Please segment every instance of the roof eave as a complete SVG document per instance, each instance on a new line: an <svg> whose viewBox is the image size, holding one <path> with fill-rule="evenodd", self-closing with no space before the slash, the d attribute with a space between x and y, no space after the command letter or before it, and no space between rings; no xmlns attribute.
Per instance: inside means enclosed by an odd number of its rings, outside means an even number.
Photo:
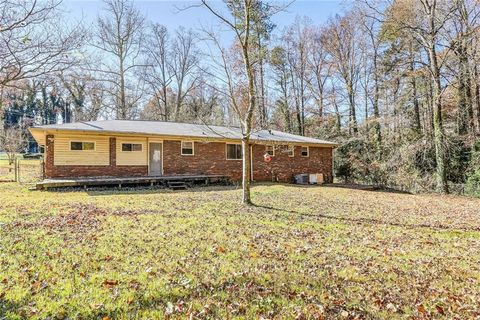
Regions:
<svg viewBox="0 0 480 320"><path fill-rule="evenodd" d="M198 139L216 141L220 140L223 141L240 142L242 138L222 137L210 137L195 135L174 135L168 134L150 133L131 131L98 130L89 130L73 128L51 128L39 126L29 128L29 130L37 141L39 142L40 134L44 136L50 133L71 132L83 134L117 135L128 135L149 136L192 139ZM318 142L296 141L277 140L257 139L251 138L251 141L258 144L279 144L277 143L288 144L303 145L337 148L338 144L331 142Z"/></svg>

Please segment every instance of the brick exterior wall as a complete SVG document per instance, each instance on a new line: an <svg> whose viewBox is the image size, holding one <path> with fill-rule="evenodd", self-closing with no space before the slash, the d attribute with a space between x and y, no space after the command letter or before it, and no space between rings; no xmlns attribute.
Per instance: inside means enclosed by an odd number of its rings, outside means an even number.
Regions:
<svg viewBox="0 0 480 320"><path fill-rule="evenodd" d="M326 182L333 182L332 167L332 149L321 147L309 147L309 157L301 157L301 146L296 146L294 150L294 157L289 157L286 151L286 146L276 148L275 155L269 163L264 162L265 146L259 145L255 145L252 150L253 156L253 176L254 180L263 181L270 181L293 182L293 175L308 173L322 173Z"/></svg>
<svg viewBox="0 0 480 320"><path fill-rule="evenodd" d="M109 142L110 148L110 164L107 166L73 165L54 165L54 135L47 135L46 140L46 157L44 165L45 178L64 178L83 177L106 176L116 176L120 177L125 176L144 176L148 175L148 166L116 166L116 137L111 137Z"/></svg>
<svg viewBox="0 0 480 320"><path fill-rule="evenodd" d="M304 173L324 173L325 181L332 182L332 148L312 147L309 148L309 157L300 157L301 146L295 147L294 157L289 157L287 153L281 151L287 147L277 149L275 155L270 163L264 163L265 145L253 145L252 149L253 159L253 179L259 181L270 181L291 182L294 175ZM164 153L163 158L164 175L185 174L210 174L227 175L233 180L241 180L242 170L242 160L226 160L226 148L225 143L215 142L205 143L195 142L194 153L196 154L192 156L184 156L180 155L181 141L164 141L163 149Z"/></svg>
<svg viewBox="0 0 480 320"><path fill-rule="evenodd" d="M181 141L164 141L163 143L163 169L165 175L184 174L204 174L225 175L229 176L232 180L241 180L242 172L242 160L226 160L226 143L212 142L207 143L197 142L194 143L194 155L181 155Z"/></svg>
<svg viewBox="0 0 480 320"><path fill-rule="evenodd" d="M194 155L181 155L181 142L164 140L163 145L163 170L165 175L208 174L225 175L234 180L241 180L242 170L242 160L226 160L226 144L219 142L211 142L207 143L199 142L194 142ZM285 148L276 149L275 155L270 163L264 163L265 145L252 145L253 165L253 178L257 181L270 181L291 182L294 175L304 173L323 173L327 182L332 182L332 148L309 147L309 157L300 157L301 146L295 147L294 157L289 157L286 152L282 152ZM46 155L44 171L46 178L58 178L100 176L148 176L148 166L116 166L116 137L110 137L110 164L106 166L54 165L54 136L49 134L46 138Z"/></svg>

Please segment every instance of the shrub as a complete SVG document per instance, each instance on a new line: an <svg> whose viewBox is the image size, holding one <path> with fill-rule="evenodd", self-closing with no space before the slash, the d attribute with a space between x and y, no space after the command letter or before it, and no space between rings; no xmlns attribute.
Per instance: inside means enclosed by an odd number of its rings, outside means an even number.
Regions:
<svg viewBox="0 0 480 320"><path fill-rule="evenodd" d="M448 180L456 184L465 184L467 177L467 172L466 168L468 168L471 161L472 147L472 143L458 138L450 138L448 144L447 153L447 157L449 161L448 175L447 176Z"/></svg>
<svg viewBox="0 0 480 320"><path fill-rule="evenodd" d="M479 197L480 199L480 169L478 169L478 170L468 177L465 187L465 194L469 195L470 196Z"/></svg>
<svg viewBox="0 0 480 320"><path fill-rule="evenodd" d="M341 178L346 182L356 182L383 185L385 184L386 179L380 162L376 161L374 152L375 148L370 141L359 138L353 138L343 143L335 152L335 172L337 177Z"/></svg>

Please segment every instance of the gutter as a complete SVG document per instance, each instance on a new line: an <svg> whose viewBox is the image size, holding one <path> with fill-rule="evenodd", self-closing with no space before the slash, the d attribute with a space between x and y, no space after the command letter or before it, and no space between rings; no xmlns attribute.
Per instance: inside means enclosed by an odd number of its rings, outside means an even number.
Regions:
<svg viewBox="0 0 480 320"><path fill-rule="evenodd" d="M39 127L30 127L29 130L33 136L33 132L43 131L44 136L50 133L66 133L71 132L83 134L98 135L112 135L116 136L120 135L146 137L152 136L159 137L164 137L175 138L171 140L193 139L194 141L199 140L205 140L215 142L224 142L225 140L229 142L241 143L241 138L219 137L208 137L183 135L161 134L149 133L130 131L95 130L73 129L51 129ZM282 144L289 145L297 145L312 146L336 148L340 145L336 143L322 143L299 141L271 140L251 139L250 140L253 144L268 145Z"/></svg>

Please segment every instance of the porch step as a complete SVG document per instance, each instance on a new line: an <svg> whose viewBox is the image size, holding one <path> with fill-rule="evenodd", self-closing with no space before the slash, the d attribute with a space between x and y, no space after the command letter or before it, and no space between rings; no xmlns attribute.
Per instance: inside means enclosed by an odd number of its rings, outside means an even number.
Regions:
<svg viewBox="0 0 480 320"><path fill-rule="evenodd" d="M168 181L167 183L169 188L173 190L186 189L187 189L187 186L184 181Z"/></svg>

